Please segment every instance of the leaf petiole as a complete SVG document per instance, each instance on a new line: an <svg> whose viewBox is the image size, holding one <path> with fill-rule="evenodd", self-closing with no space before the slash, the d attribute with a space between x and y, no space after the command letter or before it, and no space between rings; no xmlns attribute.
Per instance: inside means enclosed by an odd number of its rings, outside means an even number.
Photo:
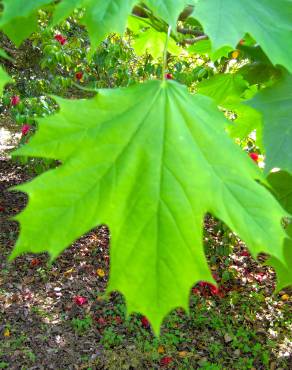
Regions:
<svg viewBox="0 0 292 370"><path fill-rule="evenodd" d="M169 40L171 33L171 26L168 27L168 31L167 33L165 45L163 55L163 62L162 77L163 82L166 79L165 75L166 75L167 61L167 55Z"/></svg>

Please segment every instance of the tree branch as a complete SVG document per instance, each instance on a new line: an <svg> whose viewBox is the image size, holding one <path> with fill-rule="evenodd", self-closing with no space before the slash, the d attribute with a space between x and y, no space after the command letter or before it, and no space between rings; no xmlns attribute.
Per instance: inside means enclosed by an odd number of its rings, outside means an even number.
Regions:
<svg viewBox="0 0 292 370"><path fill-rule="evenodd" d="M185 35L190 34L188 35L201 36L205 34L202 31L190 29L181 27L177 27L177 32L178 32Z"/></svg>
<svg viewBox="0 0 292 370"><path fill-rule="evenodd" d="M206 35L202 35L197 37L189 39L184 39L182 43L185 44L191 45L203 40L207 40L208 38L208 36Z"/></svg>

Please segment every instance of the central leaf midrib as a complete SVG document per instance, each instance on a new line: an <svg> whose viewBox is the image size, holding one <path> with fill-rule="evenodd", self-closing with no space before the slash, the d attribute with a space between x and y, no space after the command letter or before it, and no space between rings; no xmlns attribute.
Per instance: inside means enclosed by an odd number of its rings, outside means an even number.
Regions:
<svg viewBox="0 0 292 370"><path fill-rule="evenodd" d="M157 206L157 212L156 223L157 221L156 230L156 234L155 253L156 251L155 260L155 273L156 277L155 282L156 280L155 291L156 307L159 307L159 287L161 286L160 281L160 263L159 265L160 257L159 244L158 240L161 238L158 238L161 220L161 201L162 201L161 197L163 185L163 178L164 180L163 172L164 164L165 150L165 146L167 126L167 114L168 100L167 91L165 87L162 91L164 95L164 110L163 129L161 145L160 161L159 165L160 167L158 183Z"/></svg>

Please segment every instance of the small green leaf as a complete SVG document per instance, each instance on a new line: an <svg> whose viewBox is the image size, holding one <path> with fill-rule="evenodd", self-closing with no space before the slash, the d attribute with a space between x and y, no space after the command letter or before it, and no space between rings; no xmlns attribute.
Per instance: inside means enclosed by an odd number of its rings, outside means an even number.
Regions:
<svg viewBox="0 0 292 370"><path fill-rule="evenodd" d="M241 75L237 74L225 73L227 74L218 74L214 76L209 79L204 80L197 85L198 92L201 94L206 95L214 99L218 105L225 106L236 103L240 102L243 94L248 88L248 84Z"/></svg>
<svg viewBox="0 0 292 370"><path fill-rule="evenodd" d="M210 59L213 61L219 60L223 57L228 57L233 48L229 46L225 46L220 48L216 51L212 50L212 45L210 40L206 40L201 40L192 45L188 48L189 53L200 54L204 54L209 55Z"/></svg>
<svg viewBox="0 0 292 370"><path fill-rule="evenodd" d="M77 101L57 99L61 111L40 121L39 130L29 143L16 151L16 155L61 159L62 165L15 189L27 192L30 199L27 208L15 218L21 223L21 232L13 253L12 258L29 251L36 253L48 251L54 259L78 237L99 224L108 224L112 234L109 291L118 290L125 295L129 312L140 312L148 317L157 333L165 315L175 308L180 306L188 310L190 287L199 280L214 282L206 260L202 241L203 220L206 213L211 213L222 220L246 242L254 256L261 252L269 253L284 263L282 246L286 235L281 225L281 220L286 214L268 190L259 181L265 182L263 175L250 159L228 136L224 131L227 121L210 98L200 95L190 95L186 88L173 81L152 81L127 88L100 90L94 99Z"/></svg>
<svg viewBox="0 0 292 370"><path fill-rule="evenodd" d="M185 7L194 3L194 0L145 0L144 2L154 13L157 16L164 20L167 24L171 26L173 31L176 31L176 26L179 15L183 11Z"/></svg>
<svg viewBox="0 0 292 370"><path fill-rule="evenodd" d="M187 49L189 53L200 54L210 54L212 49L211 43L210 40L206 39L208 40L201 40L188 47L188 49Z"/></svg>
<svg viewBox="0 0 292 370"><path fill-rule="evenodd" d="M232 137L243 139L247 137L253 130L257 130L256 141L258 146L262 147L262 118L260 113L251 107L242 104L243 99L248 89L249 85L240 74L232 74L229 73L225 74L218 74L206 80L204 80L197 85L198 92L211 97L215 100L217 104L231 112L235 112L236 118L227 129Z"/></svg>
<svg viewBox="0 0 292 370"><path fill-rule="evenodd" d="M271 79L280 77L280 73L279 69L275 68L268 58L259 45L238 45L242 58L248 58L251 62L242 66L238 71L244 78L247 81L252 85L255 84L265 83Z"/></svg>
<svg viewBox="0 0 292 370"><path fill-rule="evenodd" d="M0 95L2 95L3 89L7 83L13 82L12 78L3 70L4 69L0 67Z"/></svg>
<svg viewBox="0 0 292 370"><path fill-rule="evenodd" d="M133 42L133 46L135 51L138 55L143 55L146 51L153 56L154 60L155 59L162 57L166 42L166 38L167 36L165 32L159 32L149 26L145 31L145 29L139 30L138 27L137 20L135 20L135 24L132 19L129 25L128 22L128 26L131 30L131 25L133 30L136 34L136 38ZM170 38L168 44L168 50L171 54L175 55L179 55L182 51L182 50L176 43L173 38ZM139 22L143 27L147 26L144 22ZM134 18L133 16L129 18Z"/></svg>
<svg viewBox="0 0 292 370"><path fill-rule="evenodd" d="M13 61L13 57L12 59L3 49L0 49L0 57L8 60Z"/></svg>
<svg viewBox="0 0 292 370"><path fill-rule="evenodd" d="M240 45L240 43L237 47L237 48L244 56L245 57L249 59L250 61L264 64L271 65L271 63L269 59L262 49L259 45Z"/></svg>
<svg viewBox="0 0 292 370"><path fill-rule="evenodd" d="M252 85L257 84L268 83L272 80L279 79L280 75L279 69L273 67L273 65L260 62L256 62L252 63L249 63L245 65L241 68L238 71L248 83Z"/></svg>
<svg viewBox="0 0 292 370"><path fill-rule="evenodd" d="M249 106L239 103L241 104L234 104L229 107L231 111L235 112L237 118L233 121L233 125L228 126L228 131L232 137L236 138L243 139L247 138L252 131L256 130L256 145L261 148L262 152L264 149L263 145L262 132L262 115L256 110Z"/></svg>

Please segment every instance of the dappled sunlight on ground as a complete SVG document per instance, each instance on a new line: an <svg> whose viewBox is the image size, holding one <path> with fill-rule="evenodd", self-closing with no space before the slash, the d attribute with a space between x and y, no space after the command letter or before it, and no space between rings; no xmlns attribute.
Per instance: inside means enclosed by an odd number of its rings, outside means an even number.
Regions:
<svg viewBox="0 0 292 370"><path fill-rule="evenodd" d="M0 157L2 157L7 156L7 152L11 150L16 146L19 141L21 137L21 133L14 130L13 131L8 128L4 127L0 127Z"/></svg>

